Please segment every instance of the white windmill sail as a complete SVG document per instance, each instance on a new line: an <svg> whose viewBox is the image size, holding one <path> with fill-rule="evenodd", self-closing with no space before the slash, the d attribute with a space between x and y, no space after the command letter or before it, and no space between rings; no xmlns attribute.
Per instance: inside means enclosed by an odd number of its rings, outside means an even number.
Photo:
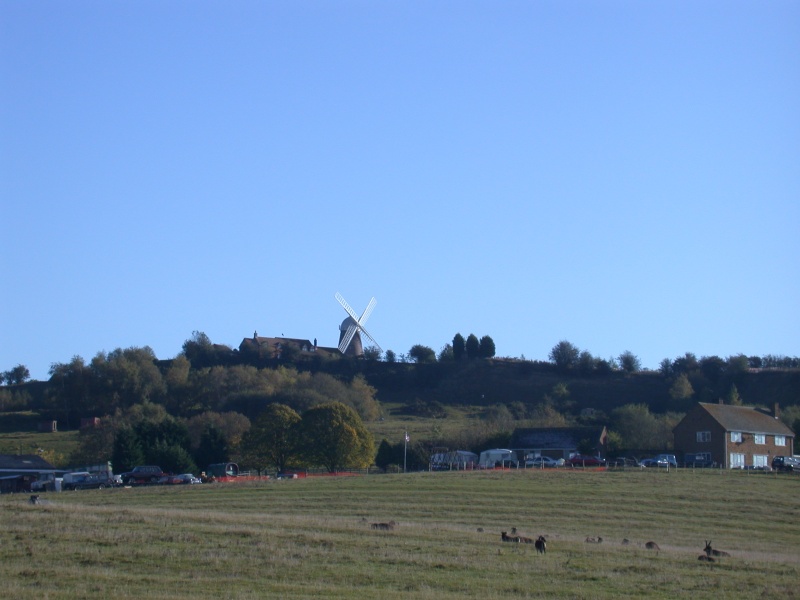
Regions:
<svg viewBox="0 0 800 600"><path fill-rule="evenodd" d="M373 297L360 317L358 315L337 291L335 298L342 306L350 317L345 322L349 321L347 328L341 338L338 349L344 354L348 348L356 334L363 334L374 343L378 350L382 352L380 346L364 327L364 325L374 309L377 303L374 297Z"/></svg>

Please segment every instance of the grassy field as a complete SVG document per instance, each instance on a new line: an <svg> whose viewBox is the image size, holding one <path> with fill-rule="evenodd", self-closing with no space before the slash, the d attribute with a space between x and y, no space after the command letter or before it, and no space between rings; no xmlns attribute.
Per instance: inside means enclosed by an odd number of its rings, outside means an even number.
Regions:
<svg viewBox="0 0 800 600"><path fill-rule="evenodd" d="M30 506L25 495L0 495L0 574L4 597L34 596L40 599L107 598L374 598L378 599L609 598L651 598L798 597L800 593L800 476L722 471L534 471L530 470L329 477L231 484L82 491L47 495L43 504ZM524 536L547 536L547 555L537 555L532 546L502 543L499 534L514 527ZM697 560L706 538L732 555L710 565ZM373 531L370 522L397 521L394 531ZM643 548L649 540L659 543L659 553ZM588 536L604 538L601 544L585 543Z"/></svg>

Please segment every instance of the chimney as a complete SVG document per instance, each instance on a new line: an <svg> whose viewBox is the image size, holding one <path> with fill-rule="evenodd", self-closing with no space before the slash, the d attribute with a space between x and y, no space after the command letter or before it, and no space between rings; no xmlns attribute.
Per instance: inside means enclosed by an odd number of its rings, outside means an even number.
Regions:
<svg viewBox="0 0 800 600"><path fill-rule="evenodd" d="M773 415L775 419L779 419L780 417L780 407L778 402L775 402L773 408Z"/></svg>

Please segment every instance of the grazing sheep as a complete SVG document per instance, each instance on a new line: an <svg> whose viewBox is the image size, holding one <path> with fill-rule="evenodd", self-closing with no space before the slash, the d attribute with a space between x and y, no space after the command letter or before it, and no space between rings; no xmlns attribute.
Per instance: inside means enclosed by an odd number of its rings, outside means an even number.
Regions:
<svg viewBox="0 0 800 600"><path fill-rule="evenodd" d="M519 543L520 541L520 537L516 536L509 536L508 537L507 532L503 531L502 533L501 531L501 541L506 542Z"/></svg>
<svg viewBox="0 0 800 600"><path fill-rule="evenodd" d="M603 539L604 538L597 536L599 537L587 537L585 541L587 543L602 543Z"/></svg>
<svg viewBox="0 0 800 600"><path fill-rule="evenodd" d="M658 544L652 541L648 541L645 545L645 549L660 551Z"/></svg>
<svg viewBox="0 0 800 600"><path fill-rule="evenodd" d="M542 554L546 553L546 539L540 535L535 542L535 547L537 552Z"/></svg>
<svg viewBox="0 0 800 600"><path fill-rule="evenodd" d="M705 542L705 546L704 551L709 558L713 556L718 557L729 557L730 554L724 551L719 550L711 548L711 541L709 540Z"/></svg>
<svg viewBox="0 0 800 600"><path fill-rule="evenodd" d="M387 523L372 523L371 526L372 529L379 530L389 531L394 529L397 524L395 521L391 521Z"/></svg>
<svg viewBox="0 0 800 600"><path fill-rule="evenodd" d="M40 497L37 493L36 495L31 495L29 501L30 505L36 505L40 504Z"/></svg>

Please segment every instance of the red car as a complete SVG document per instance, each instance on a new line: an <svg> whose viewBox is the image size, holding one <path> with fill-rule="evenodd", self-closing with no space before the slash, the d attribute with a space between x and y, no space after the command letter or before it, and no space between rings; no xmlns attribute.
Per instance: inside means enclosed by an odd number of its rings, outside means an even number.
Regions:
<svg viewBox="0 0 800 600"><path fill-rule="evenodd" d="M567 460L567 463L573 466L581 466L590 467L605 466L606 463L605 459L599 457L586 455L575 455Z"/></svg>

